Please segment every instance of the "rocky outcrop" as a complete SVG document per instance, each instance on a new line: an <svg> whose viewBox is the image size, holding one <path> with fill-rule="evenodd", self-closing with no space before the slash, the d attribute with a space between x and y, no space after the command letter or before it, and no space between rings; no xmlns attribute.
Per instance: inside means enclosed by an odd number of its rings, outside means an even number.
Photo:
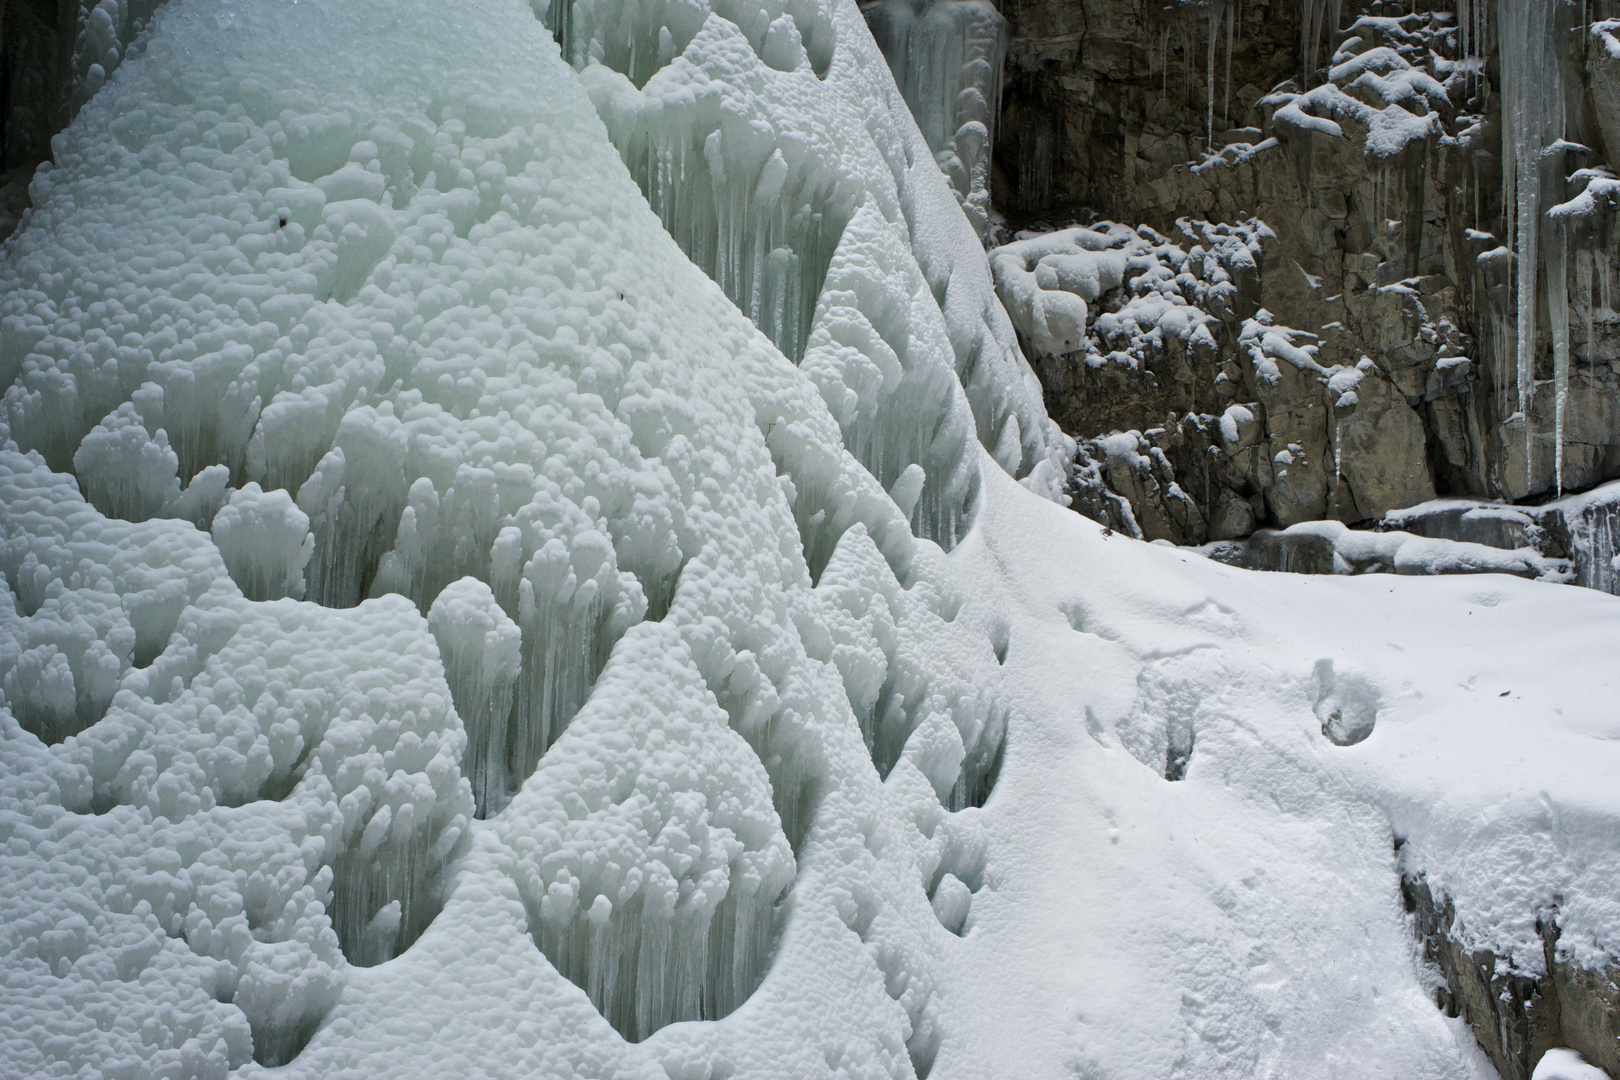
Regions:
<svg viewBox="0 0 1620 1080"><path fill-rule="evenodd" d="M1503 1080L1530 1080L1537 1064L1550 1048L1569 1047L1612 1076L1620 1076L1620 962L1603 971L1580 969L1564 958L1558 946L1560 932L1554 911L1536 921L1542 944L1541 964L1534 970L1524 970L1486 950L1470 950L1456 933L1455 911L1447 898L1434 896L1423 876L1403 876L1400 889L1427 961L1437 967L1445 985L1435 988L1435 1004L1451 1016L1463 1016Z"/></svg>
<svg viewBox="0 0 1620 1080"><path fill-rule="evenodd" d="M0 240L12 232L27 202L27 183L38 163L49 156L49 139L65 122L67 72L71 56L77 5L66 0L0 0Z"/></svg>
<svg viewBox="0 0 1620 1080"><path fill-rule="evenodd" d="M1334 521L1303 522L1284 529L1258 529L1245 538L1205 544L1199 550L1212 559L1249 569L1315 574L1397 573L1402 574L1500 573L1551 582L1570 583L1620 596L1620 482L1611 482L1589 492L1537 506L1520 506L1461 499L1438 500L1388 514L1371 530L1354 530ZM1082 511L1122 523L1130 513L1129 507L1106 503ZM1156 493L1141 495L1127 487L1152 510Z"/></svg>
<svg viewBox="0 0 1620 1080"><path fill-rule="evenodd" d="M1520 501L1588 487L1620 473L1620 320L1609 285L1617 266L1613 206L1620 189L1604 163L1620 159L1620 43L1615 0L1579 7L1548 0L1506 4L1327 5L1320 0L1225 0L1164 6L1139 0L1005 0L1010 39L993 193L1010 226L1039 229L1105 219L1147 228L1207 264L1219 253L1204 239L1215 224L1250 227L1258 250L1207 326L1211 345L1201 351L1165 334L1127 361L1097 324L1139 298L1129 279L1087 301L1086 343L1066 348L1026 333L1054 417L1082 441L1126 431L1193 471L1152 474L1161 493L1173 482L1191 502L1193 526L1160 530L1178 543L1220 538L1243 525L1280 527L1321 518L1363 522L1439 494ZM1263 310L1267 322L1311 361L1280 365L1271 379L1244 340ZM1243 447L1190 434L1217 432L1230 406L1246 408L1259 434ZM1150 537L1161 513L1131 493L1122 494ZM1111 484L1120 464L1102 452L1093 462ZM1356 378L1350 401L1331 383Z"/></svg>
<svg viewBox="0 0 1620 1080"><path fill-rule="evenodd" d="M1585 493L1533 506L1511 506L1466 500L1442 500L1386 515L1379 528L1399 530L1430 539L1486 546L1506 551L1529 551L1550 560L1567 560L1572 583L1620 596L1620 482L1611 482Z"/></svg>

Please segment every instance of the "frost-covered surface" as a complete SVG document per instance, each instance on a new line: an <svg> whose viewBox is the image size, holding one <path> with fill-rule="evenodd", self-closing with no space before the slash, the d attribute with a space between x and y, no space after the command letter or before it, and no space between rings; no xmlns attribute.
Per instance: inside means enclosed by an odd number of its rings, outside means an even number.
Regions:
<svg viewBox="0 0 1620 1080"><path fill-rule="evenodd" d="M528 5L169 0L143 55L126 60L60 141L27 223L0 256L5 393L0 446L0 836L0 1072L18 1075L275 1075L880 1076L1479 1076L1483 1067L1462 1026L1434 1010L1395 887L1403 867L1454 900L1466 942L1535 965L1535 918L1557 902L1563 946L1586 965L1617 949L1616 728L1604 679L1620 614L1610 598L1477 578L1414 583L1259 577L1107 534L1033 491L1058 441L1000 363L1014 364L969 228L915 132L851 3L802 17L835 33L777 82L753 44L813 39L795 16L706 17L686 49L646 79L568 67ZM857 187L795 367L676 243L626 167L624 132L686 93L741 139L769 119L858 105L866 144L829 110Z"/></svg>

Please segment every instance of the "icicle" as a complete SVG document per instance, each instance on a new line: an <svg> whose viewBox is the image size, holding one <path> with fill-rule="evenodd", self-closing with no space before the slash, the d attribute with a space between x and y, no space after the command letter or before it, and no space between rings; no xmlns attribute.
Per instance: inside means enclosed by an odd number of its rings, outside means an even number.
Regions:
<svg viewBox="0 0 1620 1080"><path fill-rule="evenodd" d="M1228 0L1225 6L1226 26L1226 45L1223 107L1222 111L1224 128L1230 129L1231 125L1230 111L1232 55L1234 44L1235 0Z"/></svg>
<svg viewBox="0 0 1620 1080"><path fill-rule="evenodd" d="M1580 307L1583 329L1583 340L1588 356L1592 356L1594 347L1593 338L1594 307L1597 302L1593 271L1594 252L1582 246L1577 252L1575 261L1576 271L1576 294Z"/></svg>
<svg viewBox="0 0 1620 1080"><path fill-rule="evenodd" d="M1568 392L1570 356L1569 323L1569 307L1566 264L1567 256L1567 228L1559 221L1553 225L1555 241L1547 248L1548 302L1549 320L1554 349L1554 401L1555 487L1558 498L1563 495L1563 471L1565 420Z"/></svg>
<svg viewBox="0 0 1620 1080"><path fill-rule="evenodd" d="M1301 0L1301 53L1303 67L1301 89L1309 88L1318 69L1322 35L1326 33L1330 41L1338 29L1340 14L1340 0Z"/></svg>
<svg viewBox="0 0 1620 1080"><path fill-rule="evenodd" d="M1213 153L1213 127L1215 92L1215 60L1217 31L1220 8L1212 7L1209 14L1208 25L1208 36L1206 52L1207 86L1206 121L1206 153Z"/></svg>
<svg viewBox="0 0 1620 1080"><path fill-rule="evenodd" d="M1166 28L1161 32L1160 45L1160 51L1162 56L1161 77L1161 100L1160 104L1161 110L1167 106L1168 94L1169 42L1170 30Z"/></svg>
<svg viewBox="0 0 1620 1080"><path fill-rule="evenodd" d="M1515 167L1503 169L1504 207L1511 206L1509 245L1515 255L1516 313L1515 372L1518 413L1524 426L1526 482L1527 491L1534 485L1532 407L1533 403L1541 197L1544 172L1562 174L1562 151L1546 155L1543 149L1562 137L1563 94L1558 61L1553 49L1555 0L1499 0L1501 78L1503 99L1504 157L1511 155Z"/></svg>
<svg viewBox="0 0 1620 1080"><path fill-rule="evenodd" d="M1337 407L1333 411L1331 439L1333 445L1334 467L1334 473L1332 481L1332 492L1330 502L1330 509L1336 510L1338 492L1341 478L1343 474L1342 443L1340 436L1340 422Z"/></svg>

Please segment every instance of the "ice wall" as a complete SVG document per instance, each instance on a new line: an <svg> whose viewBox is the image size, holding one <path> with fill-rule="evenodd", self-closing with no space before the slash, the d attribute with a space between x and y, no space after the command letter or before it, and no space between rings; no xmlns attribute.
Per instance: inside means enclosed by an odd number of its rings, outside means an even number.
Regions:
<svg viewBox="0 0 1620 1080"><path fill-rule="evenodd" d="M905 100L978 235L984 236L990 224L990 173L1007 46L1006 21L988 0L876 0L862 8Z"/></svg>
<svg viewBox="0 0 1620 1080"><path fill-rule="evenodd" d="M960 429L965 420L1003 467L1049 497L1059 497L1073 445L1045 416L1039 389L995 294L973 229L959 211L925 140L891 78L873 68L865 29L846 6L635 7L616 0L547 8L544 16L582 77L630 171L676 241L789 357L816 374L851 451L888 487L913 463L923 470L923 490L912 503L918 533L950 547L970 510L972 481ZM943 418L940 429L903 435L917 445L897 446L895 427L874 421L880 401L884 408ZM860 40L860 49L831 50L832 41ZM954 382L961 385L969 411L960 413ZM656 40L662 61L644 62Z"/></svg>
<svg viewBox="0 0 1620 1080"><path fill-rule="evenodd" d="M466 5L170 0L146 40L60 139L28 223L0 254L0 503L7 602L0 605L6 885L7 1027L1 1072L142 1068L211 1075L255 1060L326 1075L357 1060L378 1071L422 1069L420 1044L386 1035L425 1018L490 1072L642 1071L761 1054L794 1076L825 1071L834 1047L859 1072L925 1071L942 1037L935 1023L939 943L965 931L983 875L977 808L994 782L1007 721L996 645L962 607L942 550L968 529L982 464L976 434L1033 488L1057 492L1067 444L1046 419L972 237L852 5L770 14L755 50L753 13L709 14L643 86L599 63L571 72L533 11L489 0ZM674 200L739 198L726 252L785 243L769 226L807 190L844 199L804 294L802 366L795 368L722 291L757 278L695 268L648 204L620 154L662 118L701 134L703 170L668 188ZM528 1015L544 1030L521 1050L488 1038L487 1019ZM724 1017L750 998L757 1019L648 1040L667 1024ZM16 1033L85 1032L108 1001L131 1023L79 1039Z"/></svg>

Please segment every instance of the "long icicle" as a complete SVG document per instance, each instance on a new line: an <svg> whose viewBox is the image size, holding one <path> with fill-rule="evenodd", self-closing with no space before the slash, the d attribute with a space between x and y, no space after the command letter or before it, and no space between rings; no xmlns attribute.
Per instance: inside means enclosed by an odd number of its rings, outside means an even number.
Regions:
<svg viewBox="0 0 1620 1080"><path fill-rule="evenodd" d="M1552 242L1547 249L1547 275L1549 320L1554 349L1554 401L1555 483L1557 496L1562 497L1566 409L1569 383L1570 349L1570 328L1567 280L1567 228L1560 222L1554 221Z"/></svg>
<svg viewBox="0 0 1620 1080"><path fill-rule="evenodd" d="M1206 116L1206 153L1213 153L1213 127L1215 92L1215 67L1216 41L1220 8L1211 6L1208 22L1208 36L1206 53L1207 87Z"/></svg>
<svg viewBox="0 0 1620 1080"><path fill-rule="evenodd" d="M1515 263L1516 307L1515 364L1518 416L1524 427L1526 494L1533 488L1533 407L1542 179L1543 169L1560 163L1545 160L1544 149L1561 137L1562 91L1559 66L1551 44L1554 22L1553 0L1499 0L1499 31L1504 128L1504 158L1511 152L1513 169L1503 169L1504 205L1515 208L1509 219Z"/></svg>

